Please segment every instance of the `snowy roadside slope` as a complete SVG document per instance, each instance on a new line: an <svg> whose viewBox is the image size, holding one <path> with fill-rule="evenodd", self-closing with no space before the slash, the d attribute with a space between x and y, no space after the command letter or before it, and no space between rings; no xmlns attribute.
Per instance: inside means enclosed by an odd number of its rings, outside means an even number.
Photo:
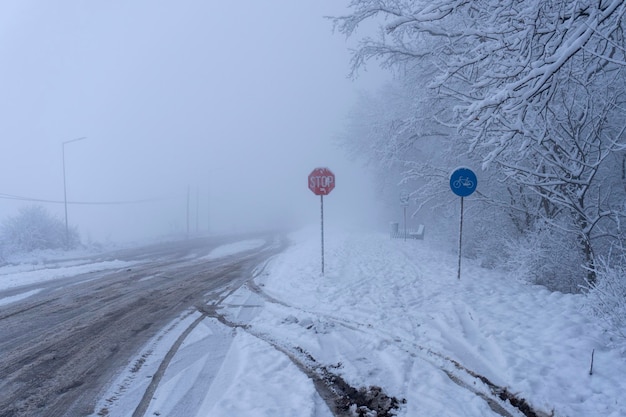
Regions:
<svg viewBox="0 0 626 417"><path fill-rule="evenodd" d="M458 373L450 359L525 399L537 410L558 416L626 416L626 399L622 396L626 385L626 359L617 352L606 348L607 343L597 324L582 311L583 296L549 292L541 287L514 282L496 272L483 269L468 261L464 262L462 280L456 278L456 258L428 249L428 241L389 240L385 235L326 234L326 276L320 277L319 237L308 231L294 236L295 244L272 263L269 271L256 279L266 298L263 309L250 322L251 329L285 345L296 346L323 364L336 367L338 373L355 387L379 385L390 395L408 400L397 413L401 415L475 416L496 415L481 398L449 378L448 373ZM593 376L588 375L592 348L596 351ZM466 380L468 375L456 375Z"/></svg>
<svg viewBox="0 0 626 417"><path fill-rule="evenodd" d="M547 292L544 288L515 282L497 272L483 269L465 259L461 281L457 280L457 258L429 249L427 241L392 240L381 234L341 234L328 230L326 244L326 275L321 277L319 235L316 230L292 235L293 245L258 271L252 283L224 296L220 303L206 307L206 316L184 341L155 392L145 415L171 416L322 417L333 416L305 367L317 374L328 372L339 376L355 389L380 386L387 395L403 401L393 415L401 417L423 416L454 417L524 417L520 410L498 399L485 380L527 401L539 417L626 416L626 359L620 352L606 348L608 341L598 325L582 311L583 296ZM135 403L120 399L117 415L133 415L133 408L121 405ZM592 348L596 350L593 376L588 374ZM137 378L149 381L150 373Z"/></svg>

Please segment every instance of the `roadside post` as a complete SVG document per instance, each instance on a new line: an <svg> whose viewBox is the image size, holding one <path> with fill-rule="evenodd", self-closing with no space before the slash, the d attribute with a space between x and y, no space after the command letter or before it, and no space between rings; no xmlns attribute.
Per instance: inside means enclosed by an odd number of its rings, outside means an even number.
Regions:
<svg viewBox="0 0 626 417"><path fill-rule="evenodd" d="M308 187L313 193L320 196L321 210L321 274L324 275L324 212L323 199L324 195L328 195L335 187L335 175L327 168L316 168L308 175Z"/></svg>
<svg viewBox="0 0 626 417"><path fill-rule="evenodd" d="M404 222L404 240L406 243L407 235L407 208L409 204L410 197L408 192L403 190L400 194L400 201L402 208L403 206Z"/></svg>
<svg viewBox="0 0 626 417"><path fill-rule="evenodd" d="M453 193L461 197L461 201L459 237L458 264L458 272L457 276L460 281L461 275L462 242L463 219L464 203L464 198L472 194L476 190L477 184L477 178L475 174L471 169L464 167L459 167L450 174L449 184Z"/></svg>

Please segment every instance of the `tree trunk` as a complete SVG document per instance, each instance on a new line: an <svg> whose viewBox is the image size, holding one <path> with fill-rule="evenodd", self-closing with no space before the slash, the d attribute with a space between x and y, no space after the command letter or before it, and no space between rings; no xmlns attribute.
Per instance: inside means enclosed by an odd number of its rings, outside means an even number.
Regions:
<svg viewBox="0 0 626 417"><path fill-rule="evenodd" d="M587 270L587 281L591 286L595 286L597 280L593 248L592 246L590 233L591 233L588 229L588 221L583 217L579 215L578 218L578 222L580 229L581 236L580 239L585 261L585 267Z"/></svg>

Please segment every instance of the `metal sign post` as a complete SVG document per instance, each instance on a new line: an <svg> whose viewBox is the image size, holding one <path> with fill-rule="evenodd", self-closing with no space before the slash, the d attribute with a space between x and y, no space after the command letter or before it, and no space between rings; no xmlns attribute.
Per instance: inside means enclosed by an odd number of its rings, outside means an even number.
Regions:
<svg viewBox="0 0 626 417"><path fill-rule="evenodd" d="M408 192L403 190L400 194L400 200L402 207L403 205L404 223L404 240L406 243L407 235L407 217L406 215L407 207L409 204L410 197Z"/></svg>
<svg viewBox="0 0 626 417"><path fill-rule="evenodd" d="M459 238L458 263L458 270L457 277L460 281L461 275L461 263L462 243L462 239L463 221L464 199L464 197L461 197L460 218Z"/></svg>
<svg viewBox="0 0 626 417"><path fill-rule="evenodd" d="M321 209L321 271L322 277L324 274L324 264L325 266L324 257L324 218L323 199L323 195L320 195Z"/></svg>
<svg viewBox="0 0 626 417"><path fill-rule="evenodd" d="M477 178L475 174L471 169L464 167L460 167L451 172L449 184L453 193L461 197L460 229L459 230L459 243L458 272L457 277L460 281L461 275L462 242L464 198L470 195L475 191L477 184Z"/></svg>
<svg viewBox="0 0 626 417"><path fill-rule="evenodd" d="M404 240L406 243L407 235L407 229L406 212L406 206L403 207L404 221Z"/></svg>
<svg viewBox="0 0 626 417"><path fill-rule="evenodd" d="M316 168L308 175L308 187L315 195L320 195L321 211L321 274L324 275L324 219L323 196L328 194L335 188L335 175L327 168Z"/></svg>

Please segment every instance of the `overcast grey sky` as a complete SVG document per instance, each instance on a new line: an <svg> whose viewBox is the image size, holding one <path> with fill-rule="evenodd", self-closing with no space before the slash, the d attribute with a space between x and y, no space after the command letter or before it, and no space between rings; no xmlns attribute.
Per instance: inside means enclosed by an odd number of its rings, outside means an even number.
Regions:
<svg viewBox="0 0 626 417"><path fill-rule="evenodd" d="M337 176L337 188L325 199L327 214L365 213L371 205L371 193L365 172L347 160L333 144L358 91L378 87L382 72L367 73L355 81L347 79L350 46L341 35L333 34L331 23L322 16L342 14L346 2L339 0L254 0L232 1L204 0L3 0L0 4L0 129L3 147L0 156L0 193L50 200L63 200L62 142L85 136L84 140L65 145L68 201L105 202L164 198L158 202L126 205L69 205L69 218L85 238L118 240L182 231L186 228L186 193L191 187L192 231L196 226L196 206L200 230L222 231L258 228L280 221L317 221L320 201L306 187L306 175L317 166L329 166ZM0 218L13 214L22 203L1 199ZM54 213L62 218L63 204L45 204Z"/></svg>

